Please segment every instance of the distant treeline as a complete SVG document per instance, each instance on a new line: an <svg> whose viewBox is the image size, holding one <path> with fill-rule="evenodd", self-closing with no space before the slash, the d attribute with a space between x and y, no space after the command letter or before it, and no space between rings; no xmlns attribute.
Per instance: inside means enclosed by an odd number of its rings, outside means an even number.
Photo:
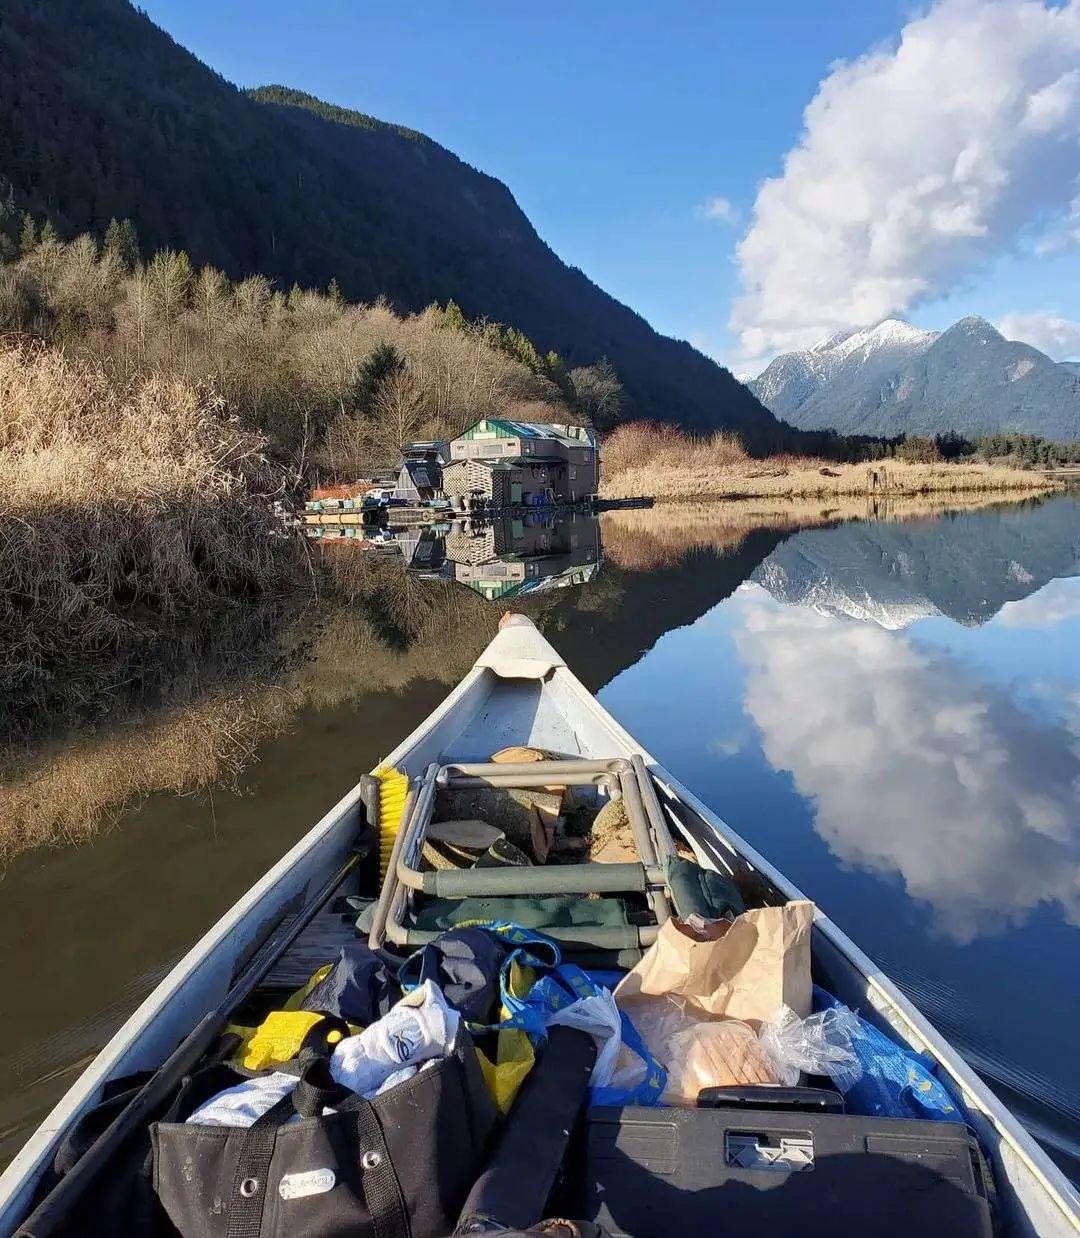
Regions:
<svg viewBox="0 0 1080 1238"><path fill-rule="evenodd" d="M966 456L976 456L984 459L1011 463L1030 468L1045 468L1080 463L1080 441L1058 442L1036 435L1016 433L1001 433L968 439L953 432L936 437L934 442L943 459L953 459Z"/></svg>
<svg viewBox="0 0 1080 1238"><path fill-rule="evenodd" d="M1080 441L1060 442L1035 435L1018 433L1001 433L970 438L951 431L935 436L907 436L883 437L860 435L843 435L834 431L803 431L788 427L792 433L784 449L799 454L811 455L840 462L854 463L893 458L913 463L927 463L962 460L981 460L1029 468L1045 468L1080 463Z"/></svg>
<svg viewBox="0 0 1080 1238"><path fill-rule="evenodd" d="M402 317L383 304L349 305L333 282L325 293L301 288L281 291L260 275L234 282L212 267L195 268L184 252L161 251L144 264L133 225L127 220L110 222L102 244L87 234L65 244L47 221L41 226L28 215L0 222L9 260L0 266L0 332L30 335L103 366L119 385L153 373L212 388L247 426L267 434L278 457L324 475L355 476L364 469L396 464L400 443L416 438L454 436L479 417L503 414L548 421L589 421L603 430L620 420L622 385L608 361L568 369L554 351L542 356L523 332L493 323L469 322L454 302Z"/></svg>

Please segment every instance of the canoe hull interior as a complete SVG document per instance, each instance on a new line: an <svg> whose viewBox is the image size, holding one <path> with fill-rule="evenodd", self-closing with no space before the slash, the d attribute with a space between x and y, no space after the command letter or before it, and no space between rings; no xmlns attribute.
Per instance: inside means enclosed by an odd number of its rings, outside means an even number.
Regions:
<svg viewBox="0 0 1080 1238"><path fill-rule="evenodd" d="M700 861L712 867L755 875L767 901L806 897L652 758L595 700L530 623L504 629L448 699L386 758L386 763L416 777L431 763L485 761L497 749L517 743L540 747L564 756L600 757L642 755ZM334 806L189 952L130 1017L37 1130L0 1179L0 1238L12 1233L26 1215L36 1184L68 1127L98 1100L107 1080L159 1065L205 1014L221 1002L241 968L266 938L332 876L348 855L362 820L359 785ZM817 977L837 996L905 1044L934 1057L956 1095L963 1097L972 1123L993 1161L1006 1234L1080 1234L1080 1196L1049 1158L948 1043L860 950L819 910L813 944Z"/></svg>

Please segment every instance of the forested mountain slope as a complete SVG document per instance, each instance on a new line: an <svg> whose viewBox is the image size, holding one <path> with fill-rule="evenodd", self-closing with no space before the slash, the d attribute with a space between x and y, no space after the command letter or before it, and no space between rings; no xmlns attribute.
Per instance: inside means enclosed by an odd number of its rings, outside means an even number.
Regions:
<svg viewBox="0 0 1080 1238"><path fill-rule="evenodd" d="M197 60L125 0L4 0L0 8L0 177L11 182L13 208L49 217L64 236L88 229L101 234L112 217L133 219L145 254L166 246L186 249L196 263L212 263L233 276L263 272L283 287L339 285L345 297L362 301L384 296L404 310L454 298L467 314L510 323L530 336L541 350L555 349L570 366L610 357L626 386L628 416L661 418L698 430L732 425L753 440L766 441L780 429L774 419L730 373L686 344L658 335L644 320L569 267L544 244L503 183L470 167L424 135L336 108L278 86L244 94Z"/></svg>

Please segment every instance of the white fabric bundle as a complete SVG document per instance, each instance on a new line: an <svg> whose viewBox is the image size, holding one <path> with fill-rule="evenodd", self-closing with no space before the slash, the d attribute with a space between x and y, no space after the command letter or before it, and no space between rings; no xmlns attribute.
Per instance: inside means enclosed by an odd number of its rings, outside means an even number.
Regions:
<svg viewBox="0 0 1080 1238"><path fill-rule="evenodd" d="M460 1015L447 1004L440 989L427 980L361 1033L341 1041L335 1048L329 1065L333 1079L358 1094L370 1099L414 1075L423 1063L445 1056L452 1049L460 1023ZM221 1092L199 1107L186 1121L192 1124L247 1127L295 1088L297 1077L280 1072L253 1078Z"/></svg>

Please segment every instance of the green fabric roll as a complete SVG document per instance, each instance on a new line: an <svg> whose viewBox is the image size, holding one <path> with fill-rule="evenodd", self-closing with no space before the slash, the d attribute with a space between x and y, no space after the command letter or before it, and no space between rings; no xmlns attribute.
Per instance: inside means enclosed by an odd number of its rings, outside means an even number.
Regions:
<svg viewBox="0 0 1080 1238"><path fill-rule="evenodd" d="M705 869L693 861L675 855L667 860L666 877L677 916L682 920L695 913L705 919L719 919L728 914L737 916L745 912L745 904L738 890L730 878L711 870Z"/></svg>
<svg viewBox="0 0 1080 1238"><path fill-rule="evenodd" d="M526 897L507 897L448 899L424 897L413 918L412 927L428 931L449 929L463 922L473 920L495 920L510 921L538 931L558 927L622 927L629 924L623 900L613 898L593 899L576 896Z"/></svg>

